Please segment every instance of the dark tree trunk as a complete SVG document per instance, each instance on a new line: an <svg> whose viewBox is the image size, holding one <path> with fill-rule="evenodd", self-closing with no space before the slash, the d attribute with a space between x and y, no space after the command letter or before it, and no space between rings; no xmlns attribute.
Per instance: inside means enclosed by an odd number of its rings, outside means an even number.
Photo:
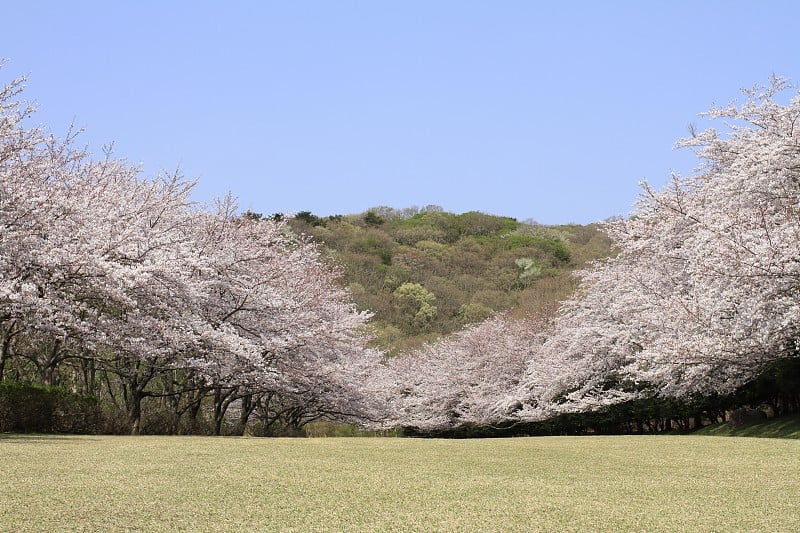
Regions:
<svg viewBox="0 0 800 533"><path fill-rule="evenodd" d="M136 435L141 434L142 418L142 400L150 395L145 389L158 372L153 363L137 359L133 361L129 360L119 359L114 367L114 371L122 382L122 390L125 402L131 434Z"/></svg>
<svg viewBox="0 0 800 533"><path fill-rule="evenodd" d="M95 395L97 390L96 381L96 366L94 358L88 357L83 357L80 362L83 380L82 387L82 394Z"/></svg>
<svg viewBox="0 0 800 533"><path fill-rule="evenodd" d="M244 434L250 417L254 411L258 404L258 401L254 400L254 394L246 394L241 398L242 404L239 419L237 426L237 436L243 436Z"/></svg>
<svg viewBox="0 0 800 533"><path fill-rule="evenodd" d="M52 344L46 353L46 357L40 364L40 371L43 383L48 386L59 386L58 364L64 359L61 356L63 345L62 340L56 339Z"/></svg>
<svg viewBox="0 0 800 533"><path fill-rule="evenodd" d="M214 388L214 423L213 436L220 436L222 432L222 424L228 408L233 400L233 396L236 390L235 388L227 389L223 389L220 385Z"/></svg>
<svg viewBox="0 0 800 533"><path fill-rule="evenodd" d="M12 345L14 337L22 331L14 329L18 321L11 319L7 326L0 328L0 334L2 334L2 342L0 342L0 381L4 380L6 363L12 358Z"/></svg>
<svg viewBox="0 0 800 533"><path fill-rule="evenodd" d="M6 363L10 358L10 352L8 344L10 344L10 340L4 339L2 345L0 348L0 381L2 381L4 377Z"/></svg>
<svg viewBox="0 0 800 533"><path fill-rule="evenodd" d="M140 435L141 431L141 404L143 397L139 390L132 390L129 400L128 418L131 429L131 435Z"/></svg>

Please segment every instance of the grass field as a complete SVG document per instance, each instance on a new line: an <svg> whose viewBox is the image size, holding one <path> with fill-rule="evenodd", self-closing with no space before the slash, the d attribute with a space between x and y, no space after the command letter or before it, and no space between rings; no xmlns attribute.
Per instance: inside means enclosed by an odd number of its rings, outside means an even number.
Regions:
<svg viewBox="0 0 800 533"><path fill-rule="evenodd" d="M553 437L485 440L430 440L389 438L287 439L168 437L85 437L0 435L2 478L0 493L0 530L5 531L430 531L614 531L800 531L800 441L793 440L678 436L644 437Z"/></svg>

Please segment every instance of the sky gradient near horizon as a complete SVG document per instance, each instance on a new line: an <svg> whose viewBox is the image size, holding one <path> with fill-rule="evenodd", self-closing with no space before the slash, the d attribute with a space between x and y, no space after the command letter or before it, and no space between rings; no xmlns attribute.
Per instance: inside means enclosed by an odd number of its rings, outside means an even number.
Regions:
<svg viewBox="0 0 800 533"><path fill-rule="evenodd" d="M113 141L116 155L141 164L145 176L177 169L198 183L193 198L204 203L231 190L243 208L266 214L307 210L319 215L359 213L379 204L398 208L436 204L451 212L478 211L547 223L587 223L630 212L643 178L660 187L673 171L689 173L697 163L692 153L672 147L692 123L705 127L698 113L741 96L738 89L766 82L773 73L800 82L800 3L787 1L565 2L505 1L299 2L161 2L32 1L4 4L0 56L9 60L0 71L0 82L28 75L26 98L39 106L33 121L63 136L71 122L85 130L79 141L96 154Z"/></svg>

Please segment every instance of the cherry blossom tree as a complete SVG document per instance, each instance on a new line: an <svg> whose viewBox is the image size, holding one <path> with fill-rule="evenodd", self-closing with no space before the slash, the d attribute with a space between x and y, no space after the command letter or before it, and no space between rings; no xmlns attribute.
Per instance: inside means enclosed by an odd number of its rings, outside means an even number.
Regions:
<svg viewBox="0 0 800 533"><path fill-rule="evenodd" d="M624 252L622 261L639 262L639 282L650 289L650 319L647 325L658 333L641 349L629 371L634 378L657 384L662 391L677 395L714 390L728 393L757 376L767 362L797 355L800 308L797 301L799 261L797 251L800 234L800 182L797 162L800 152L795 125L800 115L800 97L796 96L787 104L777 103L776 98L787 86L786 81L774 78L769 86L746 91L744 104L713 109L708 114L711 118L728 120L731 126L727 137L712 129L681 142L683 146L693 147L704 163L700 174L687 178L675 177L666 189L657 193L647 188L635 216L610 230Z"/></svg>
<svg viewBox="0 0 800 533"><path fill-rule="evenodd" d="M679 143L693 148L704 163L696 176L674 176L663 190L656 191L644 183L642 197L631 217L610 223L607 228L620 254L580 274L581 290L565 307L541 353L530 361L524 382L527 398L523 415L538 419L547 411L586 410L635 397L643 391L662 396L688 397L694 394L729 393L756 377L769 362L797 356L800 317L797 244L800 240L800 167L796 125L800 116L800 96L783 105L776 100L787 83L775 78L769 86L746 91L744 104L711 109L708 117L730 121L728 136L711 129Z"/></svg>
<svg viewBox="0 0 800 533"><path fill-rule="evenodd" d="M225 198L212 213L191 203L189 196L194 184L176 175L145 179L136 167L107 153L100 161L75 148L72 136L62 141L23 125L32 111L16 102L24 80L16 80L0 92L0 350L0 379L10 361L18 377L32 378L48 384L66 384L89 393L100 393L95 374L102 373L107 394L124 407L131 432L140 432L143 400L148 397L172 398L175 411L197 410L209 394L217 430L230 404L240 402L242 428L263 397L290 407L296 420L306 421L321 416L359 416L357 382L379 354L366 348L363 327L370 313L356 311L348 292L339 285L339 270L324 261L314 243L290 233L285 223L237 215L234 201Z"/></svg>
<svg viewBox="0 0 800 533"><path fill-rule="evenodd" d="M63 143L43 136L4 161L0 218L3 222L2 275L4 290L4 352L7 357L12 333L16 338L17 358L25 358L34 365L42 382L55 386L64 377L61 368L66 361L101 362L119 376L134 431L138 428L140 402L146 386L159 370L152 362L180 353L187 342L185 331L191 303L187 282L191 273L188 260L192 242L186 230L190 184L175 177L144 181L135 167L110 157L93 162L85 152L73 149L69 139ZM14 137L12 132L4 132L4 138Z"/></svg>
<svg viewBox="0 0 800 533"><path fill-rule="evenodd" d="M64 181L65 174L79 165L85 154L68 149L68 143L60 143L36 129L25 129L23 124L33 111L14 100L22 91L23 79L12 81L0 94L0 228L0 329L3 350L0 356L0 372L11 357L16 356L18 374L22 359L26 359L35 366L41 380L54 385L58 380L56 369L65 358L73 342L88 333L89 310L75 295L80 292L77 288L89 278L87 259L74 252L80 237L68 235L67 226L71 216L70 208L62 199L62 195L71 191Z"/></svg>
<svg viewBox="0 0 800 533"><path fill-rule="evenodd" d="M391 358L375 378L385 396L381 399L390 410L384 425L408 427L424 431L448 429L464 425L493 425L515 419L515 412L520 406L513 395L523 374L528 357L543 341L547 328L544 320L532 317L522 320L512 320L504 315L497 315L480 324L470 326L459 332L427 345L411 353Z"/></svg>
<svg viewBox="0 0 800 533"><path fill-rule="evenodd" d="M206 214L199 239L207 272L198 274L197 282L203 286L203 296L197 308L204 329L201 334L202 347L192 360L192 365L201 372L214 395L215 431L220 432L223 417L232 403L240 404L240 432L251 414L258 408L262 419L271 422L292 410L296 420L307 421L308 413L315 413L312 418L344 410L327 406L340 406L342 392L337 389L338 375L347 369L340 366L335 373L329 367L349 357L357 359L367 352L360 333L370 313L357 312L347 291L340 287L338 269L324 262L316 245L307 239L291 235L285 221L237 216L235 202L228 199L219 204L216 215ZM280 405L279 412L269 410Z"/></svg>

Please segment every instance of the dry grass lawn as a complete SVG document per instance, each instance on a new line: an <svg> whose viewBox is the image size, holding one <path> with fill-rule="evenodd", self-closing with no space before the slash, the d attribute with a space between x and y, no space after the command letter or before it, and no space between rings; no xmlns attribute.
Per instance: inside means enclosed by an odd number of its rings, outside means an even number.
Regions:
<svg viewBox="0 0 800 533"><path fill-rule="evenodd" d="M800 531L800 440L698 437L558 437L482 440L429 440L388 438L284 439L170 437L22 436L0 435L0 456L3 465L0 498L0 530L9 531L661 531Z"/></svg>

